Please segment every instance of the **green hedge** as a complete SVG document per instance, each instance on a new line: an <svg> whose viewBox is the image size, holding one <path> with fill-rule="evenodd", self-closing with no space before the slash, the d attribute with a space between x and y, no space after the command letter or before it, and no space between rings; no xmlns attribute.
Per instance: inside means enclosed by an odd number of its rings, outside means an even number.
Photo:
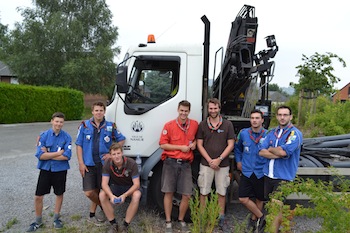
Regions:
<svg viewBox="0 0 350 233"><path fill-rule="evenodd" d="M25 85L17 85L4 83L0 83L0 123L16 123L39 122L43 122L50 121L51 117L54 112L62 112L66 115L66 120L78 120L82 118L84 107L84 96L83 92L66 88L59 88L44 86L46 87L41 87Z"/></svg>

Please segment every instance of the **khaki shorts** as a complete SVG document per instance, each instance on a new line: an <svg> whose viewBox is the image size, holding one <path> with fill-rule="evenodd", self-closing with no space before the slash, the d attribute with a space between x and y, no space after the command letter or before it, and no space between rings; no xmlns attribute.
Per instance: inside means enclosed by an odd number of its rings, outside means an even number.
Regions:
<svg viewBox="0 0 350 233"><path fill-rule="evenodd" d="M220 167L220 169L219 170L215 170L207 166L200 164L200 170L198 180L198 185L200 189L200 193L203 195L208 195L211 191L213 181L215 177L215 184L216 192L220 195L225 197L226 193L227 188L230 184L231 178L230 180L229 171L229 166L225 167Z"/></svg>

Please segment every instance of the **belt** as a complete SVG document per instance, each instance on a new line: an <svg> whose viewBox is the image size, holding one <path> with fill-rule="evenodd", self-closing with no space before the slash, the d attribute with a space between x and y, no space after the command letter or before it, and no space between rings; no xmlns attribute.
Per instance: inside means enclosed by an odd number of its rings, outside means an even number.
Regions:
<svg viewBox="0 0 350 233"><path fill-rule="evenodd" d="M179 164L190 163L190 160L177 159L168 157L165 159L168 160L173 161Z"/></svg>

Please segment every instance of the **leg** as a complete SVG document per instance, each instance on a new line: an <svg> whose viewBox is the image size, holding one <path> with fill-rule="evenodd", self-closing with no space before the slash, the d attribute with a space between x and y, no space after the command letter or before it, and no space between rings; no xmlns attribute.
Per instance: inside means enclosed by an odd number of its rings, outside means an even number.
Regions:
<svg viewBox="0 0 350 233"><path fill-rule="evenodd" d="M209 195L204 195L200 194L200 204L201 208L205 208L206 206L207 196Z"/></svg>
<svg viewBox="0 0 350 233"><path fill-rule="evenodd" d="M101 205L99 198L99 193L97 189L92 190L86 191L84 192L87 197L91 200L90 208L90 212L93 213L95 213L97 206L97 205Z"/></svg>
<svg viewBox="0 0 350 233"><path fill-rule="evenodd" d="M220 207L220 215L224 215L225 213L225 209L226 197L219 194L218 195L218 203Z"/></svg>
<svg viewBox="0 0 350 233"><path fill-rule="evenodd" d="M128 223L130 223L136 214L137 212L140 201L141 196L141 192L138 190L137 190L132 194L131 201L128 208L126 212L125 222Z"/></svg>
<svg viewBox="0 0 350 233"><path fill-rule="evenodd" d="M110 202L109 198L106 193L102 190L101 191L99 195L100 201L104 212L108 220L108 221L112 221L115 218L114 213L114 209L111 203ZM96 204L92 202L92 204L95 204L95 211L97 206ZM91 212L91 207L90 210Z"/></svg>
<svg viewBox="0 0 350 233"><path fill-rule="evenodd" d="M263 202L257 199L256 202L258 203L259 201L259 206L248 197L243 197L245 198L239 198L240 202L253 214L252 219L255 220L263 216L263 213L261 212L263 204Z"/></svg>
<svg viewBox="0 0 350 233"><path fill-rule="evenodd" d="M61 195L56 195L55 209L54 212L55 214L59 214L60 213L63 201L63 194Z"/></svg>
<svg viewBox="0 0 350 233"><path fill-rule="evenodd" d="M34 199L35 209L36 218L37 217L42 216L43 204L43 200L44 196L42 195L43 196L38 196L36 195Z"/></svg>
<svg viewBox="0 0 350 233"><path fill-rule="evenodd" d="M184 218L189 206L189 201L191 196L187 195L182 195L182 197L179 209L179 213L178 220L180 221L184 220Z"/></svg>
<svg viewBox="0 0 350 233"><path fill-rule="evenodd" d="M173 192L168 192L164 194L164 209L167 223L168 222L172 221L171 220L172 204L173 196Z"/></svg>

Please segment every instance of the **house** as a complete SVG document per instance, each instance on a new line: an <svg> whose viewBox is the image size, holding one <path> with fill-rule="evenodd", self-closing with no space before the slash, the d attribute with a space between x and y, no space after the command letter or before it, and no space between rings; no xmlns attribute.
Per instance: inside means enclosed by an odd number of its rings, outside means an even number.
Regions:
<svg viewBox="0 0 350 233"><path fill-rule="evenodd" d="M14 74L11 71L7 65L0 61L0 82L4 82L14 84L18 84L18 80Z"/></svg>
<svg viewBox="0 0 350 233"><path fill-rule="evenodd" d="M342 102L349 101L350 99L350 82L338 91L332 96L333 102L337 102L338 101Z"/></svg>
<svg viewBox="0 0 350 233"><path fill-rule="evenodd" d="M269 96L268 96L272 103L276 105L281 105L288 101L289 99L290 98L286 96L280 92L276 91L269 91Z"/></svg>

